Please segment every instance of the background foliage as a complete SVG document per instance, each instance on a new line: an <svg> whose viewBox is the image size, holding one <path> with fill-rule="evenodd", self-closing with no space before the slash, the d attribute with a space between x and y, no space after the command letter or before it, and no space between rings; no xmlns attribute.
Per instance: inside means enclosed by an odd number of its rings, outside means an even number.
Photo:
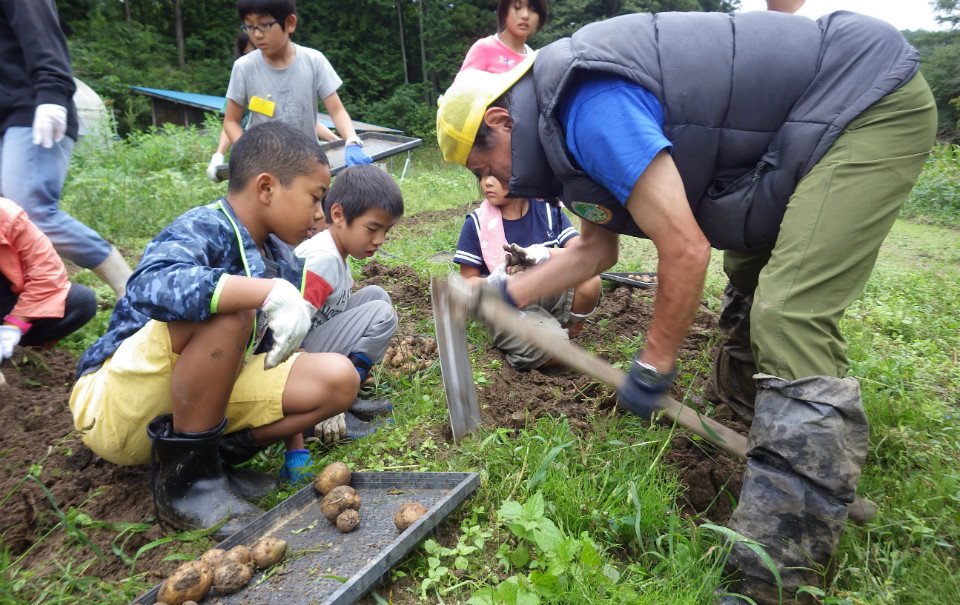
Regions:
<svg viewBox="0 0 960 605"><path fill-rule="evenodd" d="M345 82L338 92L352 115L360 120L388 125L425 139L432 137L436 95L450 84L472 42L496 31L495 0L448 1L426 0L358 0L350 3L331 0L301 0L298 4L298 26L293 38L297 43L323 51ZM60 15L73 31L69 40L76 75L104 97L112 101L121 135L150 125L148 100L128 88L133 85L217 95L225 94L233 58L233 44L240 23L234 0L206 0L199 2L171 0L57 0ZM700 10L732 11L739 8L739 0L556 0L550 3L550 18L544 29L528 42L535 48L569 35L587 23L637 11ZM175 2L181 5L185 65L178 66L175 38Z"/></svg>
<svg viewBox="0 0 960 605"><path fill-rule="evenodd" d="M387 125L428 140L433 137L435 98L451 83L471 43L496 31L496 0L442 1L434 0L358 0L350 3L331 0L300 0L295 42L323 51L344 81L339 93L351 115L365 121ZM121 135L151 124L148 99L128 89L132 85L217 95L225 94L233 58L233 44L240 22L234 0L210 0L188 2L180 0L56 0L61 16L74 32L69 38L76 75L112 103ZM549 21L529 42L535 49L570 34L588 23L631 12L690 11L736 11L741 0L552 0ZM947 142L960 139L957 123L960 117L960 31L904 32L921 53L923 72L934 91L940 112L940 135ZM932 0L943 22L955 25L960 21L958 0ZM181 4L184 65L179 67L175 39L175 3Z"/></svg>

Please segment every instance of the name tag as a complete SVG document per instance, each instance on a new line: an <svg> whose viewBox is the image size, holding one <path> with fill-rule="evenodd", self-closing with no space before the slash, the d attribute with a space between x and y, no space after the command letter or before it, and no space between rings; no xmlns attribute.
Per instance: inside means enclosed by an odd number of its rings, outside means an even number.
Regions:
<svg viewBox="0 0 960 605"><path fill-rule="evenodd" d="M252 111L263 114L269 117L273 116L276 103L256 96L253 96L250 101L248 107Z"/></svg>

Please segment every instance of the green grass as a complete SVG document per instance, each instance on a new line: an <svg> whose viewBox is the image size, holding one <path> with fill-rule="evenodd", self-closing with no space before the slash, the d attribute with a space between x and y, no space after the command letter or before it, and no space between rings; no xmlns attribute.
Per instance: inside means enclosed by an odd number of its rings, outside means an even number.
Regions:
<svg viewBox="0 0 960 605"><path fill-rule="evenodd" d="M517 603L709 603L720 578L724 555L723 529L678 516L679 482L663 464L670 429L645 427L623 416L596 416L595 439L581 440L562 418L540 418L518 431L484 428L458 445L443 440L447 419L439 370L413 377L380 381L395 403L395 426L373 438L347 444L317 456L317 468L335 460L351 460L357 470L478 471L482 479L478 493L446 522L454 538L430 538L390 572L424 602ZM960 162L953 148L941 148L930 161L904 213L917 221L898 221L883 248L873 277L844 320L853 374L860 380L871 425L871 449L859 492L881 504L879 516L867 527L847 527L823 602L839 604L960 603L960 440L957 403L960 390L960 232L960 213L953 198ZM175 215L222 195L226 185L209 183L203 172L215 141L211 132L171 129L141 135L103 150L78 148L62 204L81 220L95 226L135 259L148 239ZM50 522L51 531L74 531L76 538L58 573L40 578L6 553L0 559L0 601L127 603L146 584L134 574L128 582L111 584L86 576L83 566L95 555L80 537L98 521L81 519L82 506ZM435 147L415 150L412 166L401 186L408 216L460 206L478 197L475 181L465 170L441 163ZM464 216L456 213L406 228L402 223L388 238L381 263L410 266L423 275L451 271L451 264L430 262L432 253L454 250ZM656 271L656 253L650 242L623 238L618 271ZM63 344L78 354L104 330L110 314L102 310L97 319ZM703 298L716 311L724 283L719 254L713 256ZM262 454L255 463L264 470L277 470L277 451ZM473 367L478 382L497 371L497 365L482 366L477 357ZM471 323L467 336L473 344L489 339L481 328ZM612 338L611 345L628 359L634 344ZM260 503L269 507L292 493L290 486ZM99 285L86 270L76 279ZM707 361L684 372L707 372ZM430 331L429 318L421 318L418 330ZM98 285L98 293L109 302L110 290ZM398 178L402 162L393 163Z"/></svg>

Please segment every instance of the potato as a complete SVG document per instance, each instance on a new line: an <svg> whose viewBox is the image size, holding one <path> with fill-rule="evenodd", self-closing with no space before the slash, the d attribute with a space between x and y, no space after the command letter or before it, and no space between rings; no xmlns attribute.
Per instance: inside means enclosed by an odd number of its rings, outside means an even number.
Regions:
<svg viewBox="0 0 960 605"><path fill-rule="evenodd" d="M227 551L224 557L226 559L231 560L243 565L249 564L251 561L251 554L249 548L242 545L238 545Z"/></svg>
<svg viewBox="0 0 960 605"><path fill-rule="evenodd" d="M350 509L359 510L361 503L360 499L353 487L347 486L338 486L327 493L321 501L321 512L330 522L335 522L337 518L344 510Z"/></svg>
<svg viewBox="0 0 960 605"><path fill-rule="evenodd" d="M214 590L221 594L232 594L246 587L250 580L252 575L252 570L249 564L242 564L230 559L225 559L215 570L213 574L213 581L212 586Z"/></svg>
<svg viewBox="0 0 960 605"><path fill-rule="evenodd" d="M284 556L287 548L287 544L284 540L271 537L265 537L258 541L254 546L251 553L254 564L260 569L264 569L278 563Z"/></svg>
<svg viewBox="0 0 960 605"><path fill-rule="evenodd" d="M428 511L427 507L420 503L415 501L409 501L402 504L400 508L395 515L395 525L401 532L407 529L417 520Z"/></svg>
<svg viewBox="0 0 960 605"><path fill-rule="evenodd" d="M336 519L336 526L341 532L348 533L354 530L359 525L361 518L357 510L351 509L346 509Z"/></svg>
<svg viewBox="0 0 960 605"><path fill-rule="evenodd" d="M227 551L217 548L212 548L205 552L201 556L199 560L209 566L212 571L224 560Z"/></svg>
<svg viewBox="0 0 960 605"><path fill-rule="evenodd" d="M340 486L349 485L351 478L351 472L345 463L341 462L335 462L326 466L316 478L314 484L315 490L324 496L334 488Z"/></svg>
<svg viewBox="0 0 960 605"><path fill-rule="evenodd" d="M162 585L158 594L159 600L169 605L181 605L187 601L198 601L204 598L211 587L213 576L212 570L206 564L199 561L193 561L182 564Z"/></svg>

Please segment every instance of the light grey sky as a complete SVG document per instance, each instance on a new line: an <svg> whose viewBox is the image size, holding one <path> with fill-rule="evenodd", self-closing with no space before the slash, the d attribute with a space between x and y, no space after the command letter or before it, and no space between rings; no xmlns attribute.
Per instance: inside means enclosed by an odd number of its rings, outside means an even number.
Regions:
<svg viewBox="0 0 960 605"><path fill-rule="evenodd" d="M806 0L803 6L797 13L814 19L824 14L839 10L847 10L869 15L889 22L900 30L909 29L914 30L918 29L933 30L943 29L934 19L935 14L928 0ZM766 0L741 0L742 11L766 9Z"/></svg>

